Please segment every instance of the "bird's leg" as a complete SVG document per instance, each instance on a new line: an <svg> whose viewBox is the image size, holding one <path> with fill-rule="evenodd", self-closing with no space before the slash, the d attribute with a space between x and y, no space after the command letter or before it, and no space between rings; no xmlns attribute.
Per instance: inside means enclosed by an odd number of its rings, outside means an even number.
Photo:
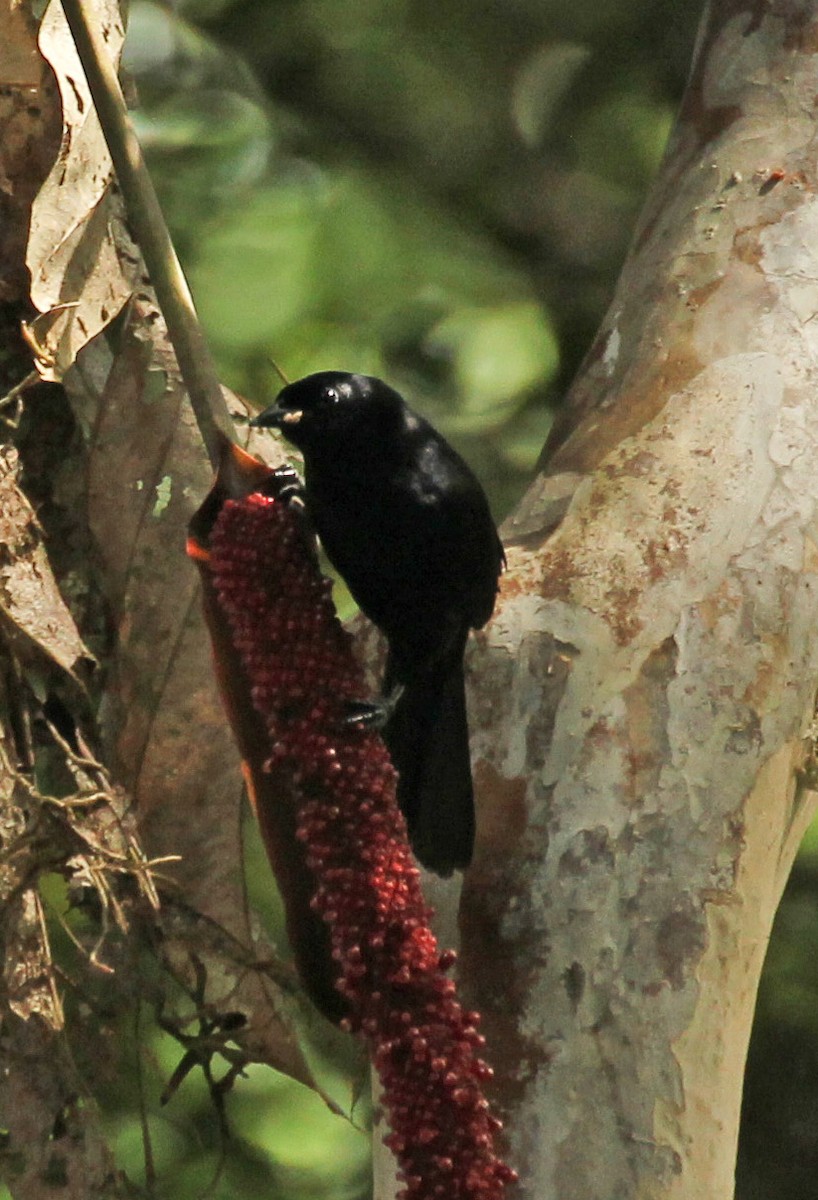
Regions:
<svg viewBox="0 0 818 1200"><path fill-rule="evenodd" d="M404 690L404 685L396 682L386 694L373 701L365 701L347 700L344 705L347 714L344 718L344 725L357 727L368 730L381 730L387 724L394 712Z"/></svg>

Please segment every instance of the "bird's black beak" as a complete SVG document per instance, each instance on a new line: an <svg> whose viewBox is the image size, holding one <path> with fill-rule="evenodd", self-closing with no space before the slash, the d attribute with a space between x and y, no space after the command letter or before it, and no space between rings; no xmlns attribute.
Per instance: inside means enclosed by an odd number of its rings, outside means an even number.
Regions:
<svg viewBox="0 0 818 1200"><path fill-rule="evenodd" d="M296 425L301 421L303 414L301 410L287 409L273 404L250 420L250 428L276 428L286 431L288 427Z"/></svg>

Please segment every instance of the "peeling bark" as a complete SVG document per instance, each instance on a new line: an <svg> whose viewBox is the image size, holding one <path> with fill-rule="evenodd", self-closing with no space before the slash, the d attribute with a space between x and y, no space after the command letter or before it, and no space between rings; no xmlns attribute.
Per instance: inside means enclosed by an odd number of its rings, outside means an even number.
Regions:
<svg viewBox="0 0 818 1200"><path fill-rule="evenodd" d="M3 1163L3 1174L16 1200L39 1200L48 1195L59 1195L62 1200L113 1200L134 1194L115 1167L93 1107L77 1093L76 1072L65 1043L37 1020L9 1019L2 1040L3 1070L0 1079L0 1110L3 1114L7 1148Z"/></svg>
<svg viewBox="0 0 818 1200"><path fill-rule="evenodd" d="M484 1016L521 1195L544 1200L723 1199L732 1196L742 1076L758 980L776 905L816 797L801 781L814 752L811 730L818 673L816 506L818 247L814 53L818 38L818 4L793 1L740 3L714 3L705 19L683 110L611 307L547 453L542 473L506 529L510 565L498 613L471 656L480 829L477 860L466 877L461 909L463 985Z"/></svg>

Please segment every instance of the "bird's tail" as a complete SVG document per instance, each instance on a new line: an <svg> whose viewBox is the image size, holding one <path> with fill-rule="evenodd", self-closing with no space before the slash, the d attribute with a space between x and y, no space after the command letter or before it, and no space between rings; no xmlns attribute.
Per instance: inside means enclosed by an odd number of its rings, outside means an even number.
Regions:
<svg viewBox="0 0 818 1200"><path fill-rule="evenodd" d="M449 656L406 685L384 730L384 736L398 774L398 800L407 822L410 839L416 856L423 866L441 875L450 875L454 868L465 868L471 861L474 838L474 810L464 678L461 645L455 655ZM388 688L394 674L388 661L385 681Z"/></svg>

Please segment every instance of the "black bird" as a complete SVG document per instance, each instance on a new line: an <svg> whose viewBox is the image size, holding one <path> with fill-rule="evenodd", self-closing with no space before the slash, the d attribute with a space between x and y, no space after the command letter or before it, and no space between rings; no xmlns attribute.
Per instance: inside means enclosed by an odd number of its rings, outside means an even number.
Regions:
<svg viewBox="0 0 818 1200"><path fill-rule="evenodd" d="M444 876L469 864L473 850L474 812L462 659L469 629L482 627L492 614L504 555L482 487L466 463L428 422L412 411L397 392L376 377L325 370L283 387L275 404L258 415L250 424L278 428L304 455L306 506L327 554L362 610L385 635L389 647L383 685L385 722L383 734L399 776L398 797L415 853L422 864Z"/></svg>

